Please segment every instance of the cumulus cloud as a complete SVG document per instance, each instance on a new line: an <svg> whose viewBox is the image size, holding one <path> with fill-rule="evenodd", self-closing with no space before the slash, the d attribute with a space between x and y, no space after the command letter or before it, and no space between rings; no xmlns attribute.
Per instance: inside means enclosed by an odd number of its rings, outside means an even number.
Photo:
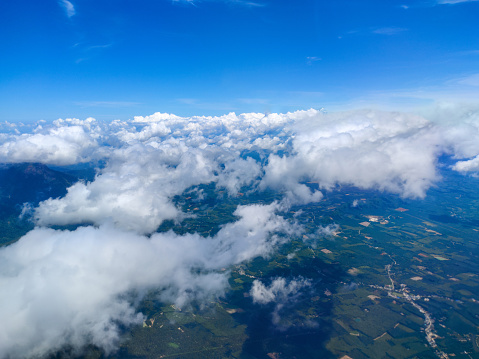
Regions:
<svg viewBox="0 0 479 359"><path fill-rule="evenodd" d="M311 287L311 281L300 277L290 280L288 284L287 279L279 277L272 281L269 286L264 285L260 280L253 280L253 285L250 291L250 294L254 303L265 305L271 303L275 303L275 308L272 314L272 320L274 324L279 324L281 319L280 312L284 307L285 305L293 303L296 298L300 295L302 290L306 287Z"/></svg>
<svg viewBox="0 0 479 359"><path fill-rule="evenodd" d="M464 161L458 161L453 167L453 169L459 172L479 172L479 156L476 157L470 160Z"/></svg>
<svg viewBox="0 0 479 359"><path fill-rule="evenodd" d="M297 294L300 289L306 286L310 286L310 281L301 278L297 280L291 280L288 284L285 278L275 278L269 286L265 286L262 282L258 280L254 280L250 293L254 303L265 304L272 302L282 302L291 296Z"/></svg>
<svg viewBox="0 0 479 359"><path fill-rule="evenodd" d="M76 119L59 120L49 127L44 124L31 133L5 133L0 140L0 158L5 162L39 162L47 164L64 165L93 160L106 160L107 164L92 183L76 183L64 198L45 201L35 212L37 223L42 225L82 223L101 224L110 221L124 228L146 233L154 231L164 219L179 219L181 214L171 201L172 197L181 193L189 187L214 181L234 196L246 185L252 190L274 189L284 192L286 202L290 204L316 202L323 198L322 190L328 190L339 184L348 184L363 188L374 188L398 193L406 197L424 197L428 188L439 179L435 164L442 153L450 154L463 162L454 167L465 172L464 162L478 156L479 110L465 107L448 107L444 105L427 115L428 119L411 114L367 110L328 114L317 110L300 111L284 114L229 114L217 117L197 116L186 118L164 113L135 117L133 121L115 121L109 124L99 124L93 118L83 121Z"/></svg>
<svg viewBox="0 0 479 359"><path fill-rule="evenodd" d="M33 209L25 207L25 216L32 211L36 225L42 227L73 224L94 225L71 232L37 228L16 243L0 250L0 315L4 324L0 330L0 356L15 357L40 355L52 352L67 344L79 349L88 342L112 351L118 339L118 326L134 324L142 320L142 315L136 312L133 298L150 289L159 289L161 300L174 301L179 305L219 295L226 289L228 272L220 269L260 256L267 256L300 230L277 214L291 205L320 201L325 192L342 184L397 193L405 197L424 197L429 187L440 180L437 169L440 156L449 155L455 162L453 169L474 174L479 172L479 108L443 104L422 116L406 113L363 110L329 114L315 109L282 114L251 113L238 115L181 117L162 113L136 117L132 120L101 123L91 118L58 120L51 124L41 122L30 131L21 126L2 124L0 138L0 160L4 162L38 162L50 165L67 165L91 161L101 161L105 163L92 181L73 184L64 197L46 200ZM179 236L172 233L154 233L165 219L181 220L185 215L172 199L185 193L201 192L199 185L210 184L234 197L245 189L252 195L267 189L279 191L284 200L267 205L239 206L236 211L237 221L224 225L214 237L203 238L197 234ZM299 277L290 281L278 277L268 286L256 280L251 290L252 299L259 304L275 303L274 321L279 321L280 310L311 283ZM332 235L339 228L332 226L318 229L318 235ZM94 293L86 299L83 293Z"/></svg>
<svg viewBox="0 0 479 359"><path fill-rule="evenodd" d="M321 226L317 229L316 233L318 236L325 237L332 237L336 235L340 230L340 226L337 224L330 224L326 226Z"/></svg>
<svg viewBox="0 0 479 359"><path fill-rule="evenodd" d="M184 214L172 203L173 196L182 194L188 188L212 182L234 197L246 186L250 191L271 189L283 192L285 205L319 202L323 197L323 191L344 184L393 192L411 198L424 197L428 188L439 179L436 165L440 154L449 154L462 161L453 168L459 171L476 171L473 158L479 155L479 110L462 106L448 106L444 104L424 117L405 113L364 110L329 114L319 110L300 111L284 114L266 114L254 113L237 115L233 113L218 117L196 116L186 118L164 113L136 117L131 121L115 121L109 124L99 124L94 119L80 120L76 119L58 120L50 127L44 124L31 133L5 133L0 146L0 155L4 162L37 162L60 165L88 161L92 159L106 161L106 165L92 182L74 184L65 197L44 201L35 211L34 217L38 225L89 223L99 225L110 222L123 229L150 234L166 219L180 220Z"/></svg>
<svg viewBox="0 0 479 359"><path fill-rule="evenodd" d="M435 163L439 151L437 146L440 141L438 134L428 129L429 123L423 118L408 114L371 111L356 111L334 114L315 113L312 117L306 116L295 123L296 134L292 142L292 154L284 156L271 155L261 185L288 189L296 197L301 201L320 200L320 196L308 191L302 182L309 181L317 182L320 188L330 189L339 183L351 184L361 188L375 188L398 193L408 197L424 197L426 190L437 178Z"/></svg>
<svg viewBox="0 0 479 359"><path fill-rule="evenodd" d="M153 147L136 144L117 151L112 154L108 166L91 182L87 183L79 182L69 188L66 196L58 199L51 199L41 202L35 213L35 218L38 225L91 223L98 225L109 222L114 223L117 227L142 233L150 233L156 230L165 219L175 219L180 213L171 200L174 195L181 194L184 190L193 185L212 181L213 164L198 151L188 150L185 146L173 147L168 151L158 151Z"/></svg>
<svg viewBox="0 0 479 359"><path fill-rule="evenodd" d="M283 218L275 214L278 204L241 206L235 213L240 219L224 226L215 237L204 238L196 234L179 236L171 232L153 235L149 238L109 226L80 228L75 231L64 231L41 228L36 228L14 244L0 250L0 314L2 321L0 332L0 357L35 357L51 353L68 344L79 350L86 344L91 343L104 349L107 353L113 351L119 339L119 326L140 323L144 316L136 311L132 303L137 296L152 288L161 290L160 299L182 306L195 299L203 301L222 294L227 286L227 273L220 269L259 256L267 256L286 237L275 234L280 232L291 233L293 229ZM288 289L293 290L295 285L290 285Z"/></svg>
<svg viewBox="0 0 479 359"><path fill-rule="evenodd" d="M455 159L469 160L479 155L479 143L477 139L479 136L479 107L475 105L448 103L442 103L433 109L424 113L424 117L430 120L434 125L434 129L440 134L441 140L439 145L446 154L450 155Z"/></svg>
<svg viewBox="0 0 479 359"><path fill-rule="evenodd" d="M56 121L54 127L45 129L41 126L37 127L34 133L13 134L9 136L5 136L1 141L0 150L0 161L8 163L33 162L37 162L54 165L67 165L89 161L93 152L98 146L96 140L97 136L92 126L93 119L88 119L83 121L72 119L65 121Z"/></svg>
<svg viewBox="0 0 479 359"><path fill-rule="evenodd" d="M241 158L235 159L224 164L224 168L217 182L218 186L222 187L227 189L229 194L235 196L243 186L252 185L259 179L262 173L260 164L250 157L244 159Z"/></svg>
<svg viewBox="0 0 479 359"><path fill-rule="evenodd" d="M241 158L241 150L266 150L280 146L281 141L276 135L279 127L285 120L282 116L274 115L266 119L264 114L249 114L238 116L231 114L221 117L205 117L183 118L177 116L159 113L146 117L136 117L132 123L113 122L108 130L100 129L97 136L112 145L95 152L96 157L103 153L108 162L93 182L85 183L80 182L69 188L66 197L43 201L34 213L37 225L92 223L98 225L111 222L121 228L142 233L152 233L165 219L179 219L182 214L171 201L172 197L180 194L190 187L215 181L219 187L225 188L230 195L236 195L243 186L254 186L262 175L261 164L251 157ZM257 141L258 134L262 134L262 145L269 148L260 148Z"/></svg>

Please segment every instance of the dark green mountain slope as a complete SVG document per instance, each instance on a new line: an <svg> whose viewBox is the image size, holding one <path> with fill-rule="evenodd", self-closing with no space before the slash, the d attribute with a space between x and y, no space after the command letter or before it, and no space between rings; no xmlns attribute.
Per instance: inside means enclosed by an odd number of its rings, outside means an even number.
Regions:
<svg viewBox="0 0 479 359"><path fill-rule="evenodd" d="M34 163L23 163L19 164L0 164L0 246L16 240L34 226L27 218L21 219L19 217L26 202L35 207L40 202L49 198L56 198L65 195L68 187L77 181L77 178L68 174L53 170L42 164Z"/></svg>

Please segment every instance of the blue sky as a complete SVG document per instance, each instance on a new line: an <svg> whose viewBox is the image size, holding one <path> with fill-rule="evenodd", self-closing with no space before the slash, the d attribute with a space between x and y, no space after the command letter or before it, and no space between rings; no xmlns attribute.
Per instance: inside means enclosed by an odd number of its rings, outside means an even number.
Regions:
<svg viewBox="0 0 479 359"><path fill-rule="evenodd" d="M279 112L323 107L329 110L365 106L403 108L424 105L437 101L479 100L479 1L455 0L377 0L294 1L272 0L140 0L136 1L114 0L1 0L0 5L0 121L31 121L73 117L84 118L90 116L104 120L126 119L159 111L181 115L218 115L230 112Z"/></svg>

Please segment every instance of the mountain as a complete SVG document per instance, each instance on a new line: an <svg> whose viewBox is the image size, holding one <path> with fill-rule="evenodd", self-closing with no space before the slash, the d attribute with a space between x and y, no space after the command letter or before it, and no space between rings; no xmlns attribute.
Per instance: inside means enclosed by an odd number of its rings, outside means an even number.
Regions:
<svg viewBox="0 0 479 359"><path fill-rule="evenodd" d="M56 198L67 194L67 188L78 180L76 177L50 168L42 164L34 163L21 163L19 164L0 164L0 245L5 244L18 239L21 235L25 234L33 225L29 220L19 218L24 204L28 203L35 206L40 202L49 198Z"/></svg>

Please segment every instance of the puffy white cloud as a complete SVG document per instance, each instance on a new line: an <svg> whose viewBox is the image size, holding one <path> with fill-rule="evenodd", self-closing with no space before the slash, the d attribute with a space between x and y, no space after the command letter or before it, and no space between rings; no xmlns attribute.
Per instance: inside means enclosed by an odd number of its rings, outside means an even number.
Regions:
<svg viewBox="0 0 479 359"><path fill-rule="evenodd" d="M269 286L265 286L261 281L257 280L253 281L253 285L250 291L250 294L254 303L263 304L274 303L274 309L272 313L272 322L277 325L281 323L281 317L280 312L286 305L294 303L294 300L300 295L302 290L306 287L311 287L311 281L300 277L290 280L288 284L285 278L280 277L273 280Z"/></svg>
<svg viewBox="0 0 479 359"><path fill-rule="evenodd" d="M172 114L156 112L152 115L148 116L134 116L134 118L133 122L138 123L147 123L154 122L152 123L168 120L180 120L184 118Z"/></svg>
<svg viewBox="0 0 479 359"><path fill-rule="evenodd" d="M316 233L318 236L325 237L331 237L336 235L340 230L340 226L337 224L330 224L326 226L321 226L317 229Z"/></svg>
<svg viewBox="0 0 479 359"><path fill-rule="evenodd" d="M180 219L182 214L171 201L172 197L193 186L214 181L234 196L243 187L248 186L251 191L270 188L284 192L286 204L316 202L324 196L320 189L330 189L339 184L350 184L362 188L373 188L395 192L407 197L424 197L428 188L439 179L436 166L439 155L446 153L467 161L479 155L479 111L475 108L443 104L423 117L405 113L364 110L329 114L314 109L283 114L266 114L254 113L237 115L233 113L218 117L196 116L185 118L169 114L159 113L125 122L115 121L109 124L101 124L91 118L84 120L72 119L58 120L51 126L42 123L33 133L5 134L0 150L0 155L5 162L40 162L48 164L65 164L104 159L107 164L92 183L76 183L64 198L46 200L34 213L39 225L112 222L122 228L145 233L154 232L164 219ZM462 171L476 171L474 166L463 161L453 168ZM243 153L256 153L251 157L245 157Z"/></svg>
<svg viewBox="0 0 479 359"><path fill-rule="evenodd" d="M280 277L273 280L269 286L265 286L260 280L254 280L250 293L254 303L265 304L272 302L284 302L288 297L293 296L298 293L298 291L304 287L311 285L310 281L303 278L292 280L288 283L285 278Z"/></svg>
<svg viewBox="0 0 479 359"><path fill-rule="evenodd" d="M120 139L125 142L130 143L136 141L144 141L153 137L162 137L167 135L172 131L162 122L154 122L143 128L140 132L136 133L131 132L123 128L120 133L117 134Z"/></svg>
<svg viewBox="0 0 479 359"><path fill-rule="evenodd" d="M99 225L104 223L113 222L117 227L142 233L150 233L156 230L163 220L176 218L180 213L171 200L174 195L179 194L192 185L213 181L212 173L215 166L200 152L183 147L176 147L160 151L150 146L137 144L116 151L111 155L109 165L91 182L87 183L79 182L70 187L66 196L58 199L49 199L41 203L35 213L36 224L43 225L81 223L91 223Z"/></svg>
<svg viewBox="0 0 479 359"><path fill-rule="evenodd" d="M214 181L221 187L226 188L231 195L236 195L242 186L252 185L257 182L262 173L260 164L250 157L244 159L240 155L241 151L252 147L250 142L257 137L257 131L268 137L265 132L271 131L270 125L276 131L279 124L284 123L284 119L276 114L266 118L263 114L249 114L238 116L231 114L220 117L198 117L185 119L172 115L158 113L147 118L138 117L131 123L114 122L108 129L101 129L97 126L92 129L96 137L110 144L94 154L98 157L104 156L108 163L91 183L77 183L68 189L68 194L63 198L44 201L35 212L36 223L40 225L86 223L101 224L111 222L121 228L142 233L152 233L166 219L176 219L181 217L181 213L171 201L172 197L180 194L189 187ZM62 121L56 121L56 126L62 125Z"/></svg>
<svg viewBox="0 0 479 359"><path fill-rule="evenodd" d="M40 126L35 133L27 133L8 136L3 140L0 146L0 161L9 163L30 162L40 162L45 164L60 165L67 165L89 161L93 152L97 147L96 137L94 133L88 132L91 128L76 125L59 126L50 128L46 131Z"/></svg>
<svg viewBox="0 0 479 359"><path fill-rule="evenodd" d="M262 174L261 167L255 160L250 157L245 159L239 158L226 162L220 176L218 176L217 185L226 188L230 195L237 195L242 186L252 186Z"/></svg>
<svg viewBox="0 0 479 359"><path fill-rule="evenodd" d="M241 221L225 225L217 235L220 241L222 246L215 256L215 260L223 267L229 263L238 263L259 256L267 256L271 254L278 244L288 241L291 236L299 233L300 228L292 224L287 222L281 217L274 214L275 211L279 211L285 209L279 204L275 202L269 205L259 205L239 206L234 214L241 217ZM274 235L268 237L266 234L278 231L289 235L290 237L278 236ZM238 241L234 238L242 238Z"/></svg>
<svg viewBox="0 0 479 359"><path fill-rule="evenodd" d="M37 228L16 243L0 250L0 318L0 356L20 357L46 354L68 343L77 348L91 342L107 350L112 350L118 337L118 325L136 323L143 318L135 310L129 295L160 287L161 299L182 305L193 299L202 299L221 294L227 285L227 272L219 270L258 256L268 256L290 236L301 231L274 213L285 209L289 204L319 201L324 191L341 184L391 191L409 197L423 197L430 186L439 179L437 171L439 156L446 154L455 158L455 171L479 173L479 109L472 107L443 104L421 117L413 114L367 110L328 114L314 109L283 114L228 114L216 117L204 116L182 117L159 113L129 121L98 122L91 118L58 120L51 125L42 123L28 133L23 126L2 125L0 139L0 159L4 162L36 162L59 165L101 160L106 163L92 182L75 183L64 197L42 202L34 211L35 222L41 226L89 223L100 228L87 227L71 232ZM234 213L240 220L223 226L214 238L204 238L196 234L178 236L173 233L152 234L149 239L142 234L154 233L164 219L181 219L183 215L173 202L173 197L211 182L234 196L246 186L251 192L269 189L280 190L285 196L280 204L241 206ZM257 280L250 292L256 304L275 302L273 320L278 322L280 309L311 283L300 277L289 282L278 277L268 286ZM337 228L332 226L317 230L319 235L332 234Z"/></svg>
<svg viewBox="0 0 479 359"><path fill-rule="evenodd" d="M276 232L289 232L293 230L285 220L274 213L278 208L277 204L239 207L235 213L240 219L224 226L215 237L204 238L196 234L179 236L171 232L154 234L149 238L109 226L80 228L75 231L62 231L43 228L36 228L17 242L0 250L0 315L2 319L0 330L0 357L35 357L50 353L68 344L79 350L86 344L92 343L108 351L114 350L119 338L119 325L129 325L142 322L143 315L136 312L132 302L140 295L149 289L161 289L161 299L183 306L195 298L202 301L222 294L227 285L227 273L220 269L255 257L268 255L284 237L276 236Z"/></svg>
<svg viewBox="0 0 479 359"><path fill-rule="evenodd" d="M410 197L423 197L427 189L437 178L435 163L440 151L437 146L441 142L437 132L428 128L428 122L423 118L413 115L387 112L369 111L366 110L333 114L316 113L313 118L297 121L294 126L295 133L290 154L282 156L271 154L262 182L263 187L270 186L288 190L301 201L319 200L321 197L312 192L308 193L303 183L308 181L317 182L320 188L330 189L339 183L350 184L362 188L374 188L391 191Z"/></svg>
<svg viewBox="0 0 479 359"><path fill-rule="evenodd" d="M196 116L185 118L169 114L159 113L125 122L115 121L109 124L101 124L91 118L82 121L77 119L56 120L51 128L44 124L30 134L6 135L0 148L0 154L6 162L36 161L51 164L68 164L102 158L108 162L92 183L78 183L71 187L64 198L46 200L34 213L39 225L84 223L102 224L110 221L122 228L144 233L153 232L166 219L180 219L182 214L171 201L172 197L180 194L189 187L214 181L234 196L243 187L248 186L250 191L270 189L282 191L288 204L315 202L322 200L321 189L330 189L339 184L348 184L363 188L373 188L395 192L407 197L424 197L428 188L439 179L436 166L439 155L446 153L467 161L479 155L479 112L476 108L443 104L423 117L405 113L364 110L329 114L314 109L283 114L264 114L254 113L237 115L233 113L218 117ZM475 166L463 161L453 168L462 171L476 171ZM255 153L253 157L245 157L243 153Z"/></svg>
<svg viewBox="0 0 479 359"><path fill-rule="evenodd" d="M441 138L439 145L444 148L445 152L451 155L455 158L461 159L474 157L479 154L479 141L476 140L479 136L479 106L475 105L458 104L454 103L440 103L434 109L424 112L424 117L430 120L434 125L434 129L440 134Z"/></svg>
<svg viewBox="0 0 479 359"><path fill-rule="evenodd" d="M476 157L470 160L464 161L458 161L453 167L454 170L461 172L479 172L479 156Z"/></svg>
<svg viewBox="0 0 479 359"><path fill-rule="evenodd" d="M423 197L430 186L439 179L437 171L439 157L445 153L456 160L453 170L479 173L479 111L476 107L442 104L422 117L405 113L364 110L329 114L314 109L283 114L227 114L223 116L195 116L186 118L160 113L127 121L100 123L93 119L60 119L51 124L41 123L28 133L25 126L3 124L0 139L0 159L4 162L36 162L59 165L101 160L106 163L93 181L73 184L64 198L48 199L35 208L33 216L39 226L81 223L93 224L100 228L84 227L72 232L37 228L13 245L0 249L0 313L0 356L13 357L41 355L58 349L68 343L79 349L88 342L112 351L118 338L118 324L128 325L142 321L142 315L136 312L131 295L137 295L151 288L160 289L161 299L183 305L194 299L202 300L222 293L227 286L228 272L220 269L260 256L268 256L290 236L302 230L275 214L293 203L318 202L323 196L322 191L343 184L389 191L410 197ZM211 182L234 196L246 186L250 192L272 189L283 192L284 201L267 205L239 206L235 213L239 221L224 225L214 238L204 238L196 234L178 236L171 232L144 236L155 231L164 219L181 219L184 215L172 202L173 197ZM251 293L254 302L261 304L274 303L273 321L279 323L279 312L310 284L309 280L275 278L268 287L260 281L254 281ZM317 235L329 235L338 230L337 225L318 229Z"/></svg>

